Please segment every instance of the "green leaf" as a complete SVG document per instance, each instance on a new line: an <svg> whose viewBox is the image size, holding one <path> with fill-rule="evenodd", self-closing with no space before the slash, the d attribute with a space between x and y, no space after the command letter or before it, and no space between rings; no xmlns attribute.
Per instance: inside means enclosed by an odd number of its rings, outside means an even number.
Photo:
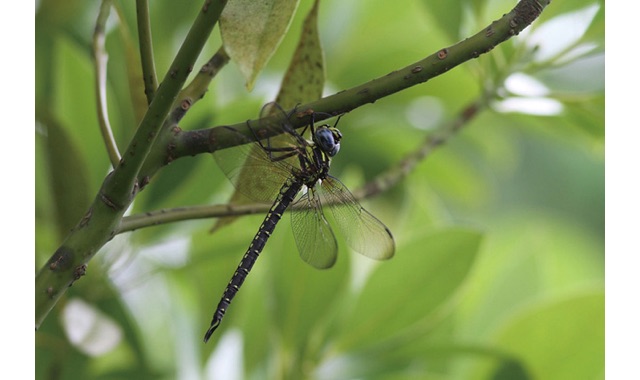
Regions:
<svg viewBox="0 0 640 380"><path fill-rule="evenodd" d="M325 270L318 270L303 262L298 253L291 229L289 221L285 221L281 227L280 234L286 234L286 238L279 248L270 245L271 257L269 274L274 284L272 309L275 326L279 331L288 347L295 347L301 350L307 345L322 339L325 334L321 324L327 322L341 295L347 291L348 285L349 255L353 254L341 244L338 260L333 267ZM285 217L290 220L290 215Z"/></svg>
<svg viewBox="0 0 640 380"><path fill-rule="evenodd" d="M487 237L482 257L476 264L463 298L456 311L457 329L458 334L474 339L486 340L491 333L504 324L504 320L516 310L524 307L537 299L557 297L575 289L604 281L604 267L603 244L593 232L576 226L575 222L552 216L538 210L511 210L511 215L492 222L491 235ZM508 196L504 194L501 198L506 208L517 208L507 202ZM533 170L522 167L523 175L533 176ZM511 180L515 183L524 182L521 178L516 177ZM598 204L598 200L590 200L592 207ZM556 164L563 161L555 158ZM573 170L562 170L563 174ZM539 193L537 189L530 190Z"/></svg>
<svg viewBox="0 0 640 380"><path fill-rule="evenodd" d="M52 201L49 207L53 210L54 226L57 233L56 241L61 241L87 210L93 191L90 178L91 169L87 164L87 151L83 146L83 141L78 136L78 129L73 121L74 115L88 112L85 108L81 106L78 110L67 109L61 120L61 110L54 106L63 98L73 98L78 92L68 88L66 93L56 92L56 86L65 86L62 82L74 71L81 75L90 69L80 57L74 56L77 52L67 41L44 33L39 33L36 43L41 53L37 72L41 86L37 88L37 118L43 125L42 146L46 159L37 161L45 165L42 175L38 177L37 189L42 189L40 193L47 193ZM71 56L61 61L59 50L66 50ZM86 101L92 98L87 91ZM68 173L75 173L71 177ZM40 224L38 228L45 227Z"/></svg>
<svg viewBox="0 0 640 380"><path fill-rule="evenodd" d="M90 203L90 191L87 179L88 173L84 158L74 141L60 124L51 119L47 123L47 146L49 169L49 184L53 194L56 213L56 222L59 238L63 239L76 224L87 210ZM75 173L70 177L68 173Z"/></svg>
<svg viewBox="0 0 640 380"><path fill-rule="evenodd" d="M325 80L324 67L324 60L317 27L317 17L319 0L317 0L307 16L296 51L285 74L276 102L284 109L292 109L298 104L321 98ZM256 177L252 170L243 170L239 182L246 186L261 186L261 179ZM230 200L231 204L247 204L252 202L236 190ZM236 217L225 217L217 220L211 231L214 231L233 222ZM251 163L245 163L245 168L251 168ZM270 114L274 114L275 108L271 108ZM282 137L278 136L272 139L277 141ZM253 149L259 149L256 145Z"/></svg>
<svg viewBox="0 0 640 380"><path fill-rule="evenodd" d="M399 246L395 258L380 265L368 280L357 300L353 309L344 322L342 329L342 347L359 346L382 341L420 322L428 322L429 316L452 296L464 281L478 253L482 235L476 231L459 228L451 228L417 239L408 247Z"/></svg>
<svg viewBox="0 0 640 380"><path fill-rule="evenodd" d="M496 341L498 345L520 357L526 364L530 372L534 374L533 378L549 380L559 379L601 379L604 375L604 291L598 290L566 298L549 300L533 307L513 317L497 335Z"/></svg>
<svg viewBox="0 0 640 380"><path fill-rule="evenodd" d="M136 259L109 271L109 276L133 278L121 291L127 300L160 271L171 292L153 285L144 301L157 300L168 307L139 310L140 303L105 302L104 283L95 279L108 270L95 266L69 290L94 304L123 328L123 344L103 357L88 357L72 347L58 323L61 307L56 308L36 335L36 378L175 378L188 373L206 377L210 350L229 352L225 333L242 334L243 357L220 363L220 370L245 367L246 379L287 378L439 379L514 378L540 374L539 348L521 346L548 342L531 340L520 319L551 313L552 306L531 308L531 302L554 299L584 285L604 282L604 163L604 93L601 70L586 71L604 50L604 1L576 48L595 46L571 66L564 60L540 67L527 57L525 39L543 22L594 4L568 0L550 4L531 28L483 56L430 81L350 112L342 121L345 140L339 157L332 166L332 173L353 169L368 179L402 159L432 128L451 119L466 104L477 99L486 86L518 70L554 86L551 96L565 105L563 114L547 118L486 112L439 148L407 180L381 196L371 210L389 225L397 238L398 250L395 259L377 265L369 282L352 290L343 271L353 269L354 278L372 262L365 259L347 267L360 256L341 249L337 266L325 272L309 268L298 257L287 220L279 227L229 310L219 330L207 345L201 341L217 302L264 216L244 217L218 235L207 235L208 221L193 221L137 230L125 246L112 240L96 258L110 258L113 250L133 250ZM95 2L42 0L36 4L36 91L37 113L36 190L37 261L44 262L56 248L55 199L49 180L49 164L65 168L48 158L46 111L61 125L63 143L53 143L73 166L62 173L70 184L85 181L93 198L109 167L96 124L90 43L98 6ZM411 63L481 29L513 7L514 1L455 0L446 5L426 1L408 4L324 1L320 21L330 70L331 92L361 84ZM163 169L137 197L135 208L176 207L217 202L232 188L208 156L181 160ZM192 108L179 126L185 130L233 123L257 116L261 94L241 99L237 72L224 70L199 106ZM127 73L130 52L116 28L107 37L110 118L118 143L126 144L135 121ZM156 62L160 75L165 73L202 2L149 2ZM322 88L315 83L321 71L308 72L311 61L290 63L298 38L298 20L295 34L282 41L287 50L268 61L269 72L281 78L288 65L300 71L299 78L288 73L278 100L286 109ZM483 245L483 255L438 252L436 235L428 235L432 225L477 224L492 231ZM191 235L190 258L180 269L147 264L137 252L151 241L170 241ZM513 332L514 362L500 357L505 349L490 341L499 327ZM582 339L570 344L563 339L553 359L572 356L576 346L591 370ZM135 2L119 2L131 31L135 34ZM502 368L493 367L478 377L476 362L500 363ZM214 35L207 47L211 53L220 47L220 35ZM436 98L440 108L425 107L424 97ZM573 318L583 318L588 309L577 307ZM410 116L412 109L423 107L418 119ZM239 27L259 25L240 18ZM565 320L559 335L572 329ZM308 46L304 53L316 54L321 51ZM471 264L473 275L460 274ZM305 14L315 2L303 3ZM339 367L357 365L351 373ZM248 37L259 47L261 37ZM301 92L285 90L302 84ZM319 305L310 305L317 296Z"/></svg>
<svg viewBox="0 0 640 380"><path fill-rule="evenodd" d="M472 14L477 18L481 17L485 0L463 0L441 1L424 0L421 2L437 26L448 38L450 43L459 41L462 31L469 33L475 32L475 30L469 32L468 28L477 29L475 25L468 25L464 22L468 19L467 14Z"/></svg>
<svg viewBox="0 0 640 380"><path fill-rule="evenodd" d="M426 0L421 3L428 9L428 13L432 16L431 19L435 21L438 26L447 36L451 42L457 41L460 31L463 8L467 0L437 1Z"/></svg>
<svg viewBox="0 0 640 380"><path fill-rule="evenodd" d="M598 45L598 50L603 51L604 53L605 45L605 13L604 4L602 1L596 2L599 6L598 12L593 19L586 33L582 37L582 41L586 42L595 43Z"/></svg>
<svg viewBox="0 0 640 380"><path fill-rule="evenodd" d="M570 126L577 130L583 132L588 136L593 138L594 146L601 147L605 137L605 118L604 111L605 95L602 93L588 100L567 104L565 114L566 120L571 122Z"/></svg>
<svg viewBox="0 0 640 380"><path fill-rule="evenodd" d="M287 31L298 4L298 0L267 0L263 1L243 0L231 0L224 9L220 21L220 27L225 49L231 58L238 66L246 81L247 88L251 90L257 76L277 49Z"/></svg>
<svg viewBox="0 0 640 380"><path fill-rule="evenodd" d="M324 67L324 58L318 30L318 16L319 0L316 0L305 20L298 45L283 80L276 102L286 109L295 107L297 104L307 102L320 98L324 87L325 78Z"/></svg>

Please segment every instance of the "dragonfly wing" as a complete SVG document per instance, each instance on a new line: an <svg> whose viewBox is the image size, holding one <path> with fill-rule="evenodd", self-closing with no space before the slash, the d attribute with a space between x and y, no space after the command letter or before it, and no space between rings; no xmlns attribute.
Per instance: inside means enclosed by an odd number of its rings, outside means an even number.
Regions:
<svg viewBox="0 0 640 380"><path fill-rule="evenodd" d="M259 134L263 128L284 130L284 133L272 137L259 140L255 137L248 137L238 130L231 127L226 127L227 138L235 142L239 146L215 151L213 155L218 165L240 193L254 200L270 203L277 197L280 187L294 172L299 171L299 160L294 150L298 143L295 133L286 123L286 115L277 120L282 124L272 125L263 125L251 127L255 136Z"/></svg>
<svg viewBox="0 0 640 380"><path fill-rule="evenodd" d="M291 172L288 171L270 161L267 153L263 150L259 144L250 142L246 144L231 148L219 150L213 153L216 162L238 191L249 198L254 200L271 203L277 196L280 188Z"/></svg>
<svg viewBox="0 0 640 380"><path fill-rule="evenodd" d="M298 250L301 257L304 261L316 268L321 269L329 268L333 266L337 257L337 242L334 234L329 224L323 214L319 198L311 190L299 198L291 212L292 218L292 228Z"/></svg>
<svg viewBox="0 0 640 380"><path fill-rule="evenodd" d="M378 219L361 206L352 194L340 180L330 176L322 182L323 198L324 204L331 207L335 221L349 246L354 250L368 257L378 260L384 260L393 257L395 250L395 242L389 229Z"/></svg>

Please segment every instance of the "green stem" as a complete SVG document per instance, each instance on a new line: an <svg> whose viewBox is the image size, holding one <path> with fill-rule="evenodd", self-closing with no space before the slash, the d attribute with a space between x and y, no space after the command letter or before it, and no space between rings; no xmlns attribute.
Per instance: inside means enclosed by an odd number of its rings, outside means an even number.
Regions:
<svg viewBox="0 0 640 380"><path fill-rule="evenodd" d="M114 168L118 165L121 157L116 143L108 117L107 100L107 64L108 56L104 48L105 42L105 27L111 8L112 0L103 0L96 23L93 39L93 45L94 63L96 75L95 80L95 84L98 120L100 129L111 163Z"/></svg>
<svg viewBox="0 0 640 380"><path fill-rule="evenodd" d="M195 21L169 70L157 91L135 135L117 167L105 180L91 207L63 243L36 276L36 329L71 284L85 273L87 264L99 249L118 232L121 219L137 192L149 180L144 178L138 183L140 170L148 155L173 104L207 38L218 19L226 1L207 0ZM425 81L443 73L464 62L489 51L498 44L517 34L532 22L548 4L550 0L521 0L512 11L476 35L458 44L440 51L418 62L398 71L343 92L297 107L301 111L310 110L337 115ZM169 156L149 164L151 173L172 160L184 156L213 151L239 144L231 139L225 128L219 128L184 133L175 128L175 139L167 144L155 144L157 150L172 147ZM303 112L292 118L292 124L299 128L309 122L308 115ZM233 126L250 137L251 133L244 122ZM319 114L317 121L330 117ZM278 132L268 131L272 135Z"/></svg>
<svg viewBox="0 0 640 380"><path fill-rule="evenodd" d="M156 149L151 152L140 171L139 178L150 178L163 166L169 163L173 160L171 147L174 134L179 132L178 123L191 108L194 104L202 98L206 92L211 81L217 74L228 62L229 58L222 46L213 56L200 70L194 78L179 94L173 104L170 114L165 121L161 133L156 142L157 146L170 148L168 149Z"/></svg>
<svg viewBox="0 0 640 380"><path fill-rule="evenodd" d="M35 289L35 321L37 329L59 299L74 282L85 274L88 263L101 247L115 235L123 215L141 186L138 182L137 176L173 103L191 70L196 59L207 40L225 5L225 0L207 0L199 13L148 109L136 133L115 170L108 175L94 201L84 216L36 276Z"/></svg>
<svg viewBox="0 0 640 380"><path fill-rule="evenodd" d="M180 92L176 106L180 106L186 111L187 107L190 107L205 95L212 80L229 61L229 57L223 47L221 47L201 69L191 82Z"/></svg>
<svg viewBox="0 0 640 380"><path fill-rule="evenodd" d="M473 36L454 45L440 50L424 59L366 83L321 99L298 106L299 117L294 116L290 120L292 127L297 128L305 126L310 121L305 110L312 110L317 113L315 121L320 121L349 111L405 89L425 82L452 69L457 66L490 51L497 45L518 34L539 16L543 9L549 4L550 0L521 0L514 9ZM253 135L247 126L247 122L241 122L230 126L222 126L201 130L176 133L175 138L170 144L176 148L172 150L172 160L185 156L191 156L202 153L209 153L221 149L231 147L245 140L237 138L238 133L229 133L229 127L249 138ZM282 132L281 127L268 130L263 130L265 138ZM270 125L269 121L250 120L250 125Z"/></svg>
<svg viewBox="0 0 640 380"><path fill-rule="evenodd" d="M131 130L131 134L133 134L137 126L143 118L149 106L144 89L144 83L142 79L140 54L138 46L133 41L126 15L122 7L120 2L114 2L113 6L118 16L119 21L118 25L118 29L123 45L124 62L126 66L126 70L128 82L128 89L131 99L131 105L133 109L135 123L128 125Z"/></svg>
<svg viewBox="0 0 640 380"><path fill-rule="evenodd" d="M139 44L144 86L148 104L152 102L158 85L156 72L154 63L154 59L150 21L149 12L148 0L136 0L136 10L138 30Z"/></svg>
<svg viewBox="0 0 640 380"><path fill-rule="evenodd" d="M452 120L435 133L427 137L424 142L411 152L395 166L388 169L359 189L353 192L355 199L360 200L375 196L394 186L404 178L422 161L431 153L464 127L480 112L484 109L491 99L487 94L480 99L476 100L463 109L456 118ZM208 205L181 207L170 209L166 209L124 217L117 234L132 231L137 229L188 220L256 214L265 213L271 205L254 203L243 205L228 204L222 205Z"/></svg>
<svg viewBox="0 0 640 380"><path fill-rule="evenodd" d="M181 207L170 209L166 209L124 217L117 232L118 234L131 231L142 228L175 222L198 219L203 219L215 217L220 217L259 214L269 210L270 205L264 204L228 205L209 205Z"/></svg>
<svg viewBox="0 0 640 380"><path fill-rule="evenodd" d="M363 92L367 94L388 92L387 80L395 83L390 88L399 87L403 88L421 83L479 55L479 52L488 52L497 44L508 39L522 30L538 16L548 1L541 4L535 0L531 1L523 0L513 10L474 36L448 48L442 49L438 52L402 70L351 89L317 101L312 104L323 104L340 99L334 103L341 104ZM431 152L457 132L482 110L486 107L489 100L495 95L492 89L484 92L481 98L465 107L458 116L438 132L427 137L424 142L395 166L382 173L354 193L355 199L364 199L385 191L396 184L410 173L418 163L425 159ZM234 141L227 138L228 128L216 127L208 129L184 132L178 129L166 145L173 147L169 155L147 162L144 172L153 173L161 166L176 159L229 147L234 145ZM165 210L143 215L126 217L118 233L149 226L197 218L208 218L264 212L266 208L261 205L252 204L244 206L198 206ZM291 121L294 126L299 127L304 126L308 121L303 117L298 118L294 116ZM310 105L298 106L298 110L312 109L317 111L323 108ZM402 73L410 69L412 73L417 70L416 76L420 75L421 81ZM240 130L246 129L246 121L230 127ZM442 66L442 61L447 61L450 66ZM260 122L255 120L250 122L254 125ZM334 114L340 110L329 111ZM417 66L425 69L416 70Z"/></svg>

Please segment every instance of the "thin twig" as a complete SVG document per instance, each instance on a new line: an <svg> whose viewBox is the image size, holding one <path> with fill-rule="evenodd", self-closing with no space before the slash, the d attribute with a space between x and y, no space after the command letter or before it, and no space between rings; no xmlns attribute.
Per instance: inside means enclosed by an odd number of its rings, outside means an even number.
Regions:
<svg viewBox="0 0 640 380"><path fill-rule="evenodd" d="M238 205L207 205L183 207L168 209L164 209L156 211L143 213L124 217L117 233L119 234L143 228L176 222L197 219L205 219L209 218L258 214L268 211L270 205L258 203Z"/></svg>
<svg viewBox="0 0 640 380"><path fill-rule="evenodd" d="M463 109L456 118L444 125L440 130L430 135L413 151L409 153L396 165L381 173L365 185L353 192L354 197L359 201L375 196L386 191L397 184L414 170L417 165L424 160L435 150L463 128L480 112L484 109L491 99L485 95L480 99L473 102ZM194 206L166 209L124 217L117 234L152 226L188 220L247 215L264 213L269 210L270 205L261 203L254 203L242 205L229 204L223 205L210 205ZM328 202L325 206L331 206Z"/></svg>
<svg viewBox="0 0 640 380"><path fill-rule="evenodd" d="M128 89L130 96L131 107L133 108L135 122L128 125L133 131L138 126L149 106L146 95L144 93L144 83L141 71L141 63L138 44L134 43L127 20L126 13L122 8L121 2L114 2L113 7L119 19L118 30L121 38L128 82Z"/></svg>
<svg viewBox="0 0 640 380"><path fill-rule="evenodd" d="M108 242L117 232L124 213L131 203L141 185L138 180L142 166L147 159L176 98L200 52L226 4L226 0L206 0L168 72L152 101L147 112L116 169L107 176L93 203L84 216L36 276L35 289L35 323L37 328L67 289L86 272L87 264L102 246ZM550 0L521 0L511 12L462 44L443 49L419 62L386 76L320 100L301 106L300 111L311 110L322 113L340 114L435 77L468 60L487 52L500 43L517 34L537 18ZM203 150L198 152L189 147L189 138L198 137L193 135L172 142L174 158L201 153L232 146L232 142L226 141L220 132L226 128L216 128L197 132L206 136L207 140L196 142L195 147ZM309 121L301 118L293 121L297 128ZM244 123L239 123L237 129L251 133ZM166 164L167 160L152 163L159 167ZM168 147L156 145L159 150ZM177 136L187 134L176 131Z"/></svg>
<svg viewBox="0 0 640 380"><path fill-rule="evenodd" d="M154 57L149 12L148 0L136 0L136 9L139 43L141 62L145 92L148 104L151 104L158 86L154 61Z"/></svg>
<svg viewBox="0 0 640 380"><path fill-rule="evenodd" d="M207 63L202 66L200 70L193 79L179 94L174 105L174 109L168 122L173 124L178 123L187 111L198 101L203 98L209 87L212 80L229 61L229 57L223 47L220 47L218 51L211 57Z"/></svg>
<svg viewBox="0 0 640 380"><path fill-rule="evenodd" d="M36 275L35 288L35 325L37 329L57 302L72 284L86 273L87 264L104 244L114 236L124 213L131 203L140 187L138 175L142 166L150 152L175 99L186 80L195 62L226 4L226 0L206 0L197 16L155 96L119 164L105 179L94 201L82 218L47 262Z"/></svg>
<svg viewBox="0 0 640 380"><path fill-rule="evenodd" d="M314 120L318 122L331 117L342 114L400 91L425 82L452 69L457 66L490 51L497 45L516 35L531 23L540 13L550 0L521 0L512 11L474 35L452 46L441 49L419 61L371 81L312 102L300 105L296 108L302 116L310 114L303 111L313 110L317 116ZM202 153L211 153L218 149L229 148L244 141L236 137L240 134L251 140L252 132L246 125L267 125L274 124L261 120L250 120L227 126L219 126L201 130L178 133L170 144L176 148L172 150L172 160L186 156L192 156ZM301 128L308 124L309 117L292 117L289 121L293 128ZM281 133L281 128L264 129L262 136L266 138ZM236 133L229 133L231 127ZM158 165L163 165L167 162L159 162Z"/></svg>
<svg viewBox="0 0 640 380"><path fill-rule="evenodd" d="M191 108L194 104L202 98L208 89L210 83L217 74L228 62L229 58L222 46L200 70L190 83L179 93L172 106L171 112L163 124L162 131L172 131L179 130L177 124ZM173 133L162 133L157 142L157 145L171 147L166 150L155 150L151 152L140 171L139 178L143 178L141 186L146 184L145 178L150 178L164 165L157 165L158 161L166 164L172 161L172 150L173 144L170 142L174 135Z"/></svg>
<svg viewBox="0 0 640 380"><path fill-rule="evenodd" d="M416 63L372 81L306 105L299 106L298 110L303 111L309 109L319 112L337 104L336 108L329 108L326 114L319 113L318 121L344 108L343 103L350 107L356 107L425 81L451 69L456 66L491 50L498 44L517 34L531 23L540 13L549 2L540 0L521 0L513 10L475 35L448 48L443 49ZM488 89L480 100L466 107L456 119L438 133L428 136L424 143L402 160L397 166L386 171L354 193L357 199L373 196L396 184L436 148L459 130L486 105L488 100L495 95ZM172 147L171 156L160 162L152 163L148 162L145 169L152 173L156 172L149 168L155 165L160 166L179 158L209 152L233 146L234 142L224 138L229 127L217 127L208 129L191 131L176 131L175 139L167 144ZM196 218L216 217L247 214L247 210L238 206L199 206L194 209L164 210L151 214L155 218L150 222L144 222L144 216L136 216L135 228L187 219L190 213ZM290 121L294 127L301 127L308 123L308 119L292 117ZM133 229L127 225L135 219L125 219L119 233ZM246 122L230 126L237 131L246 129ZM265 212L259 205L247 205L249 209L258 212ZM278 133L274 131L263 131L269 133ZM249 123L260 123L256 120Z"/></svg>
<svg viewBox="0 0 640 380"><path fill-rule="evenodd" d="M417 165L426 158L437 148L443 144L464 127L481 111L482 111L491 100L484 95L478 100L473 102L467 106L460 112L456 118L452 120L437 132L428 135L422 144L418 146L415 150L408 154L395 166L378 175L378 176L354 192L354 196L359 199L372 197L386 191L398 183L414 170Z"/></svg>
<svg viewBox="0 0 640 380"><path fill-rule="evenodd" d="M107 64L108 56L104 47L105 43L105 27L111 8L112 0L103 0L101 5L94 32L93 41L93 49L95 73L95 83L98 120L100 129L106 149L112 165L115 169L121 157L116 143L108 117L107 96Z"/></svg>

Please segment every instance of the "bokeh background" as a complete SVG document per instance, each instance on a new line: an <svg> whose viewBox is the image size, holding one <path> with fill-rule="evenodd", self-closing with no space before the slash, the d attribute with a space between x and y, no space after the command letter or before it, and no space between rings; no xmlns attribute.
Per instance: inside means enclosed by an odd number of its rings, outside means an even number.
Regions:
<svg viewBox="0 0 640 380"><path fill-rule="evenodd" d="M398 247L394 259L378 264L349 251L342 241L338 264L328 271L313 270L298 257L287 216L281 222L212 340L206 345L201 342L218 299L261 222L263 215L246 216L211 235L212 220L197 220L147 228L117 236L96 255L82 280L75 283L35 335L36 378L87 379L162 378L209 379L602 379L604 373L604 1L553 1L529 29L490 52L430 81L350 112L339 123L345 137L339 155L333 160L332 173L354 190L393 166L458 115L465 106L491 93L486 108L391 189L361 203L392 230ZM44 0L36 3L36 271L40 269L87 208L110 168L97 126L91 41L100 2ZM326 95L366 82L405 66L473 34L510 10L516 2L502 0L363 2L321 1L318 25L326 59ZM263 103L274 100L312 1L301 1L285 38L249 93L240 72L231 61L179 126L187 131L256 118ZM225 203L233 190L209 154L180 159L163 169L136 199L129 214L174 207ZM118 143L125 147L138 122L133 104L141 94L130 93L128 68L136 67L135 2L117 1L107 28L109 117ZM201 5L197 2L149 2L157 71L163 76ZM221 45L217 27L198 64L203 64Z"/></svg>

